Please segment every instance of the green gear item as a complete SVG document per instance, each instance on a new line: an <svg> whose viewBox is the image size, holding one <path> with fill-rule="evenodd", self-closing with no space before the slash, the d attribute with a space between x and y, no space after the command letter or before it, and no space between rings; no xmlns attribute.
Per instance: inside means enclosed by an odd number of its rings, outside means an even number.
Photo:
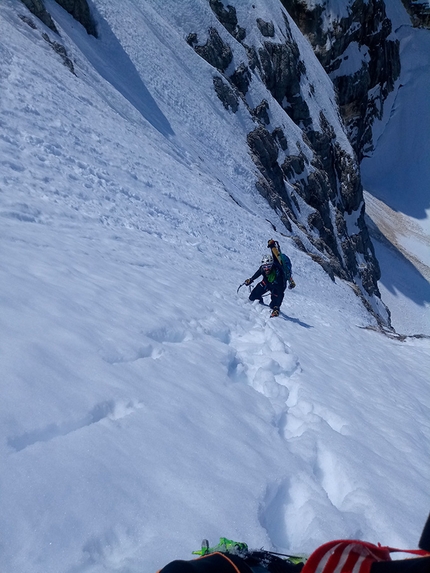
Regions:
<svg viewBox="0 0 430 573"><path fill-rule="evenodd" d="M192 554L199 555L206 555L212 553L218 552L225 553L235 553L235 554L248 551L248 547L246 543L238 542L228 539L224 537L220 537L219 544L213 547L209 547L209 544L207 540L203 540L201 549L197 551L193 551Z"/></svg>
<svg viewBox="0 0 430 573"><path fill-rule="evenodd" d="M305 556L289 556L287 559L287 561L289 561L294 564L296 564L305 563L307 559Z"/></svg>
<svg viewBox="0 0 430 573"><path fill-rule="evenodd" d="M268 275L266 277L269 283L271 283L275 280L276 276L275 268L274 270L273 268Z"/></svg>

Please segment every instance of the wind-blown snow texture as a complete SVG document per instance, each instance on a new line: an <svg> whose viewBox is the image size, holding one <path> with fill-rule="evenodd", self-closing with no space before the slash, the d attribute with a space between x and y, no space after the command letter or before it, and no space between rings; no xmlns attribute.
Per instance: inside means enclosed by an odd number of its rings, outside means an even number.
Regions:
<svg viewBox="0 0 430 573"><path fill-rule="evenodd" d="M49 3L76 71L74 76L42 36L42 23L35 30L17 16L28 12L17 0L4 0L0 17L0 235L0 354L2 381L0 416L1 568L7 573L51 573L152 572L174 558L189 558L203 537L229 536L254 546L306 553L331 538L350 537L414 548L429 509L430 441L430 341L409 338L403 343L358 327L374 324L349 286L341 281L333 283L318 265L294 248L292 240L273 231L268 219L281 229L280 221L254 189L254 168L245 147L237 142L236 132L243 118L227 114L213 91L211 71L203 60L198 60L156 3L95 1L100 40L86 36L69 16ZM280 319L268 319L268 308L248 303L246 286L236 295L237 286L255 271L269 238L278 239L293 261L296 290L288 291ZM183 1L184 15L200 3ZM133 21L129 36L123 31Z"/></svg>

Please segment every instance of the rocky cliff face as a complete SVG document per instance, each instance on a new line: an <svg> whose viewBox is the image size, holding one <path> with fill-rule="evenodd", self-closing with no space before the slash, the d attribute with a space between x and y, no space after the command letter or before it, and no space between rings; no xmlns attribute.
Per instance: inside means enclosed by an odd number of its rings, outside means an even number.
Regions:
<svg viewBox="0 0 430 573"><path fill-rule="evenodd" d="M430 6L427 1L411 0L402 0L402 2L411 17L412 24L416 27L421 27L429 29L430 27Z"/></svg>
<svg viewBox="0 0 430 573"><path fill-rule="evenodd" d="M340 110L347 129L350 140L359 159L372 148L372 123L376 117L381 118L385 99L393 89L400 72L399 43L389 38L392 31L391 23L386 14L384 0L345 0L344 5L336 8L330 7L330 14L326 10L325 2L317 3L306 0L282 0L283 4L312 45L316 55L332 80L337 89ZM412 0L403 0L410 4Z"/></svg>
<svg viewBox="0 0 430 573"><path fill-rule="evenodd" d="M242 23L234 6L226 6L218 0L210 0L210 5L219 23L224 27L223 31L217 26L211 26L203 38L192 32L186 39L198 54L214 67L214 89L228 111L236 113L242 101L255 124L255 129L248 133L247 140L251 155L259 172L257 188L279 214L287 230L292 233L297 244L321 264L332 277L337 276L355 283L366 301L373 295L379 296L377 281L380 277L379 268L364 220L364 203L357 159L352 148L345 144L340 132L342 123L326 116L327 111L321 108L316 115L314 109L318 78L306 67L306 58L293 33L287 11L283 12L280 21L267 21L255 14L253 30ZM356 131L356 147L360 148L365 133L363 116L369 101L369 90L383 74L375 61L357 73L362 82L357 96L350 83L343 92L341 103L344 117L349 109L351 132ZM278 125L274 119L274 108L279 106L300 132L299 138L283 125ZM250 91L257 82L265 86L267 96L254 106L255 98ZM342 49L333 46L332 51L325 53L326 63L343 55ZM381 21L370 23L368 15L364 20L369 34L381 26ZM236 64L238 43L244 49L247 60ZM327 42L323 31L318 29L316 17L314 31L320 43ZM397 51L396 43L388 43L386 58L389 59L388 50ZM352 26L352 21L344 20L342 26ZM393 74L387 72L387 83ZM388 34L388 28L381 35Z"/></svg>

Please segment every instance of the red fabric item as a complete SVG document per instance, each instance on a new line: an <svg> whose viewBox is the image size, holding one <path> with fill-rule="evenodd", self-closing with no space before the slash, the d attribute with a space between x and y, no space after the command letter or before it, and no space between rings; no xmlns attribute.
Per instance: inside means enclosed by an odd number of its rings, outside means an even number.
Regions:
<svg viewBox="0 0 430 573"><path fill-rule="evenodd" d="M388 547L378 546L371 543L357 540L339 540L329 542L321 546L314 551L306 562L301 573L370 573L370 569L373 563L384 561L391 561L390 552L403 552L423 556L429 556L428 552L424 550L405 550Z"/></svg>
<svg viewBox="0 0 430 573"><path fill-rule="evenodd" d="M370 573L370 566L376 561L391 561L389 548L374 545L366 542L353 540L339 540L332 541L321 546L314 551L306 562L301 573Z"/></svg>

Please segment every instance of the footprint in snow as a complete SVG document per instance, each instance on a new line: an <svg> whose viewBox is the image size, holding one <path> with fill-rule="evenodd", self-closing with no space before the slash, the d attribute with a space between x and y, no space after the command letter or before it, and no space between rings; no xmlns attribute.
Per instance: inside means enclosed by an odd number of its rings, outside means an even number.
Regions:
<svg viewBox="0 0 430 573"><path fill-rule="evenodd" d="M113 365L117 364L133 362L142 359L150 358L155 359L159 358L163 353L162 349L159 345L155 345L150 343L146 344L133 345L129 347L118 347L111 343L106 343L103 348L99 351L101 358L106 362Z"/></svg>
<svg viewBox="0 0 430 573"><path fill-rule="evenodd" d="M47 442L53 439L70 434L92 425L100 422L105 419L116 420L123 418L133 413L144 405L138 401L123 402L121 401L116 402L111 400L96 405L95 407L80 419L71 420L66 420L60 423L52 423L45 426L45 427L26 432L20 435L9 437L7 441L9 447L18 452L39 442Z"/></svg>
<svg viewBox="0 0 430 573"><path fill-rule="evenodd" d="M274 400L281 399L284 403L289 397L289 378L301 368L296 356L293 355L287 345L270 325L259 326L240 336L232 336L231 345L235 350L230 360L228 371L229 375L232 380L246 383L268 398Z"/></svg>

